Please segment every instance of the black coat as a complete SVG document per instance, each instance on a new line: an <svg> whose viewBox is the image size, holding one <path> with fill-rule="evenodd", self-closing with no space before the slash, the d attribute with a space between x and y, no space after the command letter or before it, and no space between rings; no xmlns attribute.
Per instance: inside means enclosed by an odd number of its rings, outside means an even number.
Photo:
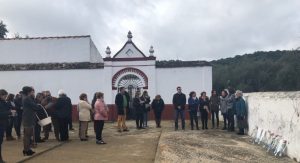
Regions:
<svg viewBox="0 0 300 163"><path fill-rule="evenodd" d="M173 95L173 105L175 109L178 109L178 106L181 106L181 109L184 109L186 104L186 95L182 93L181 94L177 93Z"/></svg>
<svg viewBox="0 0 300 163"><path fill-rule="evenodd" d="M154 112L159 113L163 111L165 106L164 101L162 99L158 100L154 99L151 104L151 106L154 111Z"/></svg>
<svg viewBox="0 0 300 163"><path fill-rule="evenodd" d="M135 97L133 100L133 106L136 112L136 114L140 114L144 112L142 104L140 103L140 99Z"/></svg>
<svg viewBox="0 0 300 163"><path fill-rule="evenodd" d="M123 95L120 93L119 92L116 96L115 101L115 105L116 103L118 115L124 115L125 113L123 101ZM130 98L128 94L125 93L125 94L127 101L127 105L126 109L128 110L129 106L129 102Z"/></svg>
<svg viewBox="0 0 300 163"><path fill-rule="evenodd" d="M6 127L9 115L11 114L9 107L9 106L6 101L2 100L0 100L0 126L2 127Z"/></svg>
<svg viewBox="0 0 300 163"><path fill-rule="evenodd" d="M55 106L54 117L59 118L71 118L72 114L72 106L71 99L69 97L65 96L62 96L58 98L56 103Z"/></svg>
<svg viewBox="0 0 300 163"><path fill-rule="evenodd" d="M205 101L200 97L199 98L199 102L200 106L199 104L200 109L204 109L204 106L207 106L209 109L209 100L207 97Z"/></svg>

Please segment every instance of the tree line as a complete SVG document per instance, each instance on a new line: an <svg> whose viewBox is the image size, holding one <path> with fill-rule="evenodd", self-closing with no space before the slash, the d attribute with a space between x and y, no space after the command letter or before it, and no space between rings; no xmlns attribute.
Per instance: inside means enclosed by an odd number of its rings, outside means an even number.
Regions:
<svg viewBox="0 0 300 163"><path fill-rule="evenodd" d="M300 91L300 50L286 50L282 51L276 50L278 51L271 51L265 52L259 51L252 54L247 54L240 56L212 61L210 62L213 67L213 88L219 91L225 88L231 87L242 90L245 92L254 92L277 91Z"/></svg>

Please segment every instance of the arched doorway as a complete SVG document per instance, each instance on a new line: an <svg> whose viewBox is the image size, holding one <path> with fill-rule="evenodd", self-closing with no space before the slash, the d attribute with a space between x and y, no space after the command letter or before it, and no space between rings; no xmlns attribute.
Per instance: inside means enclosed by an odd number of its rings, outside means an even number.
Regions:
<svg viewBox="0 0 300 163"><path fill-rule="evenodd" d="M134 109L132 105L132 102L136 92L139 91L147 90L148 88L148 78L143 71L140 70L135 68L124 68L116 73L113 77L112 80L112 88L113 90L117 90L117 92L119 92L119 88L124 87L129 94L130 98L129 105L130 111L128 117L129 118L134 118Z"/></svg>

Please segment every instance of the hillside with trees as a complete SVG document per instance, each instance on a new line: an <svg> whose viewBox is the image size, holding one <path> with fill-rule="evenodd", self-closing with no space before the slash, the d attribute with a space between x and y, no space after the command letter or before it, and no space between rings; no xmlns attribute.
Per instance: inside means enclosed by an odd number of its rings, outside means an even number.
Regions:
<svg viewBox="0 0 300 163"><path fill-rule="evenodd" d="M293 50L291 51L278 51L260 52L256 52L252 54L246 54L242 56L236 56L233 58L229 58L212 61L211 63L213 67L213 88L219 91L230 86L236 89L239 89L245 92L249 92L280 91L300 91L300 50Z"/></svg>

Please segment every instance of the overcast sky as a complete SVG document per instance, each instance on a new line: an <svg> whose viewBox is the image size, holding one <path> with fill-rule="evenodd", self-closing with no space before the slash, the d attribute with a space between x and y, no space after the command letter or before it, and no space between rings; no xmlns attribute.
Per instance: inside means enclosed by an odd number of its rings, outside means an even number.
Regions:
<svg viewBox="0 0 300 163"><path fill-rule="evenodd" d="M145 54L149 53L149 46L154 45L155 54L159 60L179 59L184 60L211 60L249 53L256 51L265 51L281 49L294 49L300 46L300 0L196 0L0 0L0 20L3 20L9 31L9 38L18 32L22 36L28 35L33 37L40 36L90 35L95 43L100 53L105 56L105 47L110 45L112 53L116 53L123 45L127 39L127 33L130 29L133 34L133 41Z"/></svg>

